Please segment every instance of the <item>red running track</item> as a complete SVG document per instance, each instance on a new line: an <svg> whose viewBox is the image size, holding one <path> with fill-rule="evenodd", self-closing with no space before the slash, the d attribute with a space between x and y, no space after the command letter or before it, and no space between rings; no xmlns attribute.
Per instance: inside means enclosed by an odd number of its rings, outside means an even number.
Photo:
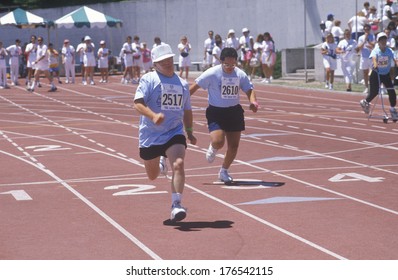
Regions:
<svg viewBox="0 0 398 280"><path fill-rule="evenodd" d="M138 151L137 132L138 116L133 107L134 85L122 85L118 76L111 76L111 83L92 86L75 85L60 85L56 93L49 93L46 85L31 94L23 86L1 91L0 96L0 259L127 259L140 260L163 259L275 259L322 259L398 259L398 190L397 185L398 163L398 124L366 118L359 106L361 94L292 88L256 83L256 90L261 108L257 114L246 109L246 126L237 158L229 172L240 184L228 186L217 183L217 173L221 164L224 148L212 164L206 162L205 153L209 140L204 113L207 104L206 93L200 89L192 99L194 110L194 128L199 144L188 147L186 159L186 185L183 202L188 209L188 218L174 226L167 222L170 212L170 181L167 177L148 182ZM242 102L247 109L247 99L242 95Z"/></svg>

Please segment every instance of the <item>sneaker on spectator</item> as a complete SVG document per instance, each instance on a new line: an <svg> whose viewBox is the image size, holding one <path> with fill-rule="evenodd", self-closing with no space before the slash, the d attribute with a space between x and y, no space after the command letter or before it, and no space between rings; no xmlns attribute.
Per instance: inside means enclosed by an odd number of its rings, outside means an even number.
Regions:
<svg viewBox="0 0 398 280"><path fill-rule="evenodd" d="M209 163L212 163L214 161L217 151L217 149L214 149L211 144L211 142L209 146L209 147L206 153L206 158Z"/></svg>
<svg viewBox="0 0 398 280"><path fill-rule="evenodd" d="M166 158L163 156L161 156L160 159L159 163L160 173L165 176L167 176L168 171L167 162Z"/></svg>
<svg viewBox="0 0 398 280"><path fill-rule="evenodd" d="M329 84L329 90L333 90L333 84Z"/></svg>
<svg viewBox="0 0 398 280"><path fill-rule="evenodd" d="M370 103L368 102L364 99L360 101L360 104L365 114L369 114L370 107Z"/></svg>
<svg viewBox="0 0 398 280"><path fill-rule="evenodd" d="M181 206L181 203L179 202L177 202L173 204L171 210L171 215L170 220L173 222L175 222L183 220L186 216L186 212L187 212L185 208Z"/></svg>

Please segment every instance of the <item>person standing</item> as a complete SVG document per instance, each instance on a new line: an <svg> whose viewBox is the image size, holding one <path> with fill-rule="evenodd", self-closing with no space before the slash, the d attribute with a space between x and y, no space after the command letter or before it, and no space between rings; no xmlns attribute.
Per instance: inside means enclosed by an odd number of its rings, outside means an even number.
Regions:
<svg viewBox="0 0 398 280"><path fill-rule="evenodd" d="M68 39L64 39L64 44L61 51L62 57L62 63L64 64L66 81L65 79L65 84L71 83L75 83L75 50L73 46L70 43Z"/></svg>
<svg viewBox="0 0 398 280"><path fill-rule="evenodd" d="M54 84L51 76L49 72L48 47L43 43L43 39L40 35L37 39L38 44L37 47L37 53L36 60L31 65L35 67L34 80L31 85L31 86L27 88L28 91L33 92L35 88L35 85L39 83L39 78L42 73L44 73L48 80L51 85L51 89L48 91L53 92L57 90L57 89Z"/></svg>
<svg viewBox="0 0 398 280"><path fill-rule="evenodd" d="M212 30L208 31L208 37L204 42L204 49L203 66L204 71L212 66L213 59L212 52L215 45L215 41L213 35L214 37L214 32Z"/></svg>
<svg viewBox="0 0 398 280"><path fill-rule="evenodd" d="M182 79L183 72L185 71L185 79L188 80L189 70L189 69L191 65L191 60L189 55L190 49L191 51L191 46L186 36L182 36L178 45L178 49L180 54L179 57L179 65L180 71L179 75Z"/></svg>
<svg viewBox="0 0 398 280"><path fill-rule="evenodd" d="M250 110L257 113L258 105L253 86L245 72L236 67L238 58L237 51L233 48L224 48L220 54L221 64L213 67L207 70L198 77L190 88L190 94L193 95L200 87L208 91L208 99L209 105L206 111L206 115L210 137L210 144L206 154L206 158L209 163L214 161L217 151L223 147L226 140L227 144L227 148L221 168L218 175L220 181L225 182L229 182L233 181L232 177L228 174L228 170L237 154L242 130L245 130L244 111L239 102L239 94L240 90L246 93L250 103Z"/></svg>
<svg viewBox="0 0 398 280"><path fill-rule="evenodd" d="M83 85L87 85L87 82L89 78L90 80L90 85L95 85L94 78L94 69L96 65L94 50L95 47L90 36L85 36L84 40L85 44L83 48L83 61L85 70L85 77L83 81Z"/></svg>
<svg viewBox="0 0 398 280"><path fill-rule="evenodd" d="M81 69L82 84L86 84L84 83L85 79L85 74L84 57L84 49L86 45L85 41L85 37L82 37L81 42L77 47L76 50L76 54L79 55L79 61Z"/></svg>
<svg viewBox="0 0 398 280"><path fill-rule="evenodd" d="M235 31L232 29L231 28L228 32L225 47L230 47L234 48L238 51L240 48L239 40L237 39L235 35Z"/></svg>
<svg viewBox="0 0 398 280"><path fill-rule="evenodd" d="M366 98L360 101L360 104L365 114L369 114L370 108L370 102L379 94L379 90L381 83L384 84L385 87L389 96L390 108L390 113L393 120L396 121L398 120L398 114L395 108L396 104L396 93L391 80L390 75L391 62L394 61L396 65L398 64L394 57L393 51L387 46L387 42L388 36L384 32L380 32L377 36L378 47L373 49L370 55L372 62L372 71L369 78L370 86L369 92Z"/></svg>
<svg viewBox="0 0 398 280"><path fill-rule="evenodd" d="M133 77L133 58L132 53L133 55L132 44L132 39L131 35L126 37L126 41L123 45L121 51L124 62L125 67L122 79L121 78L121 83L124 84L128 83Z"/></svg>
<svg viewBox="0 0 398 280"><path fill-rule="evenodd" d="M141 45L142 52L143 64L143 69L145 73L147 73L151 70L152 66L151 54L151 50L148 47L146 42L142 42Z"/></svg>
<svg viewBox="0 0 398 280"><path fill-rule="evenodd" d="M240 37L239 41L241 48L241 55L242 67L245 72L249 74L250 74L250 60L252 57L252 53L254 44L254 40L252 36L249 36L250 30L247 28L243 28L242 31L243 35Z"/></svg>
<svg viewBox="0 0 398 280"><path fill-rule="evenodd" d="M150 180L155 180L161 173L167 175L167 166L165 157L167 157L172 167L172 178L171 182L172 202L170 218L172 222L183 220L186 216L186 210L181 204L185 181L184 159L187 145L184 133L184 126L188 138L192 144L196 144L196 138L194 137L192 128L193 120L188 83L184 80L174 73L173 53L169 45L165 44L156 47L152 49L152 59L155 71L144 74L140 81L135 94L134 105L140 115L139 134L139 143L140 157L143 159L147 175Z"/></svg>
<svg viewBox="0 0 398 280"><path fill-rule="evenodd" d="M139 41L140 40L139 36L134 36L133 41L133 43L131 44L133 59L133 63L132 68L133 76L132 83L134 84L138 84L139 80L140 80L142 64L142 60L141 45Z"/></svg>
<svg viewBox="0 0 398 280"><path fill-rule="evenodd" d="M32 35L30 41L29 45L28 43L25 49L25 53L27 62L27 71L26 84L29 88L31 81L31 79L34 75L35 69L33 65L32 64L36 59L37 45L36 41L37 37L34 35Z"/></svg>
<svg viewBox="0 0 398 280"><path fill-rule="evenodd" d="M7 84L7 74L6 63L7 51L3 46L3 42L0 41L0 89L9 88L9 87Z"/></svg>
<svg viewBox="0 0 398 280"><path fill-rule="evenodd" d="M10 71L11 84L14 85L19 85L18 81L19 73L19 61L20 57L22 54L22 50L20 46L20 40L16 38L15 43L15 44L8 47L6 49L10 57L9 59Z"/></svg>
<svg viewBox="0 0 398 280"><path fill-rule="evenodd" d="M107 83L108 81L108 71L109 65L108 61L109 57L109 50L106 46L106 42L103 40L101 41L100 42L100 47L97 54L98 58L98 67L100 71L101 77L100 83Z"/></svg>
<svg viewBox="0 0 398 280"><path fill-rule="evenodd" d="M264 82L267 83L271 83L273 72L274 66L276 62L276 58L275 47L274 42L269 32L265 32L263 36L264 38L262 49L261 61L263 73L265 77Z"/></svg>

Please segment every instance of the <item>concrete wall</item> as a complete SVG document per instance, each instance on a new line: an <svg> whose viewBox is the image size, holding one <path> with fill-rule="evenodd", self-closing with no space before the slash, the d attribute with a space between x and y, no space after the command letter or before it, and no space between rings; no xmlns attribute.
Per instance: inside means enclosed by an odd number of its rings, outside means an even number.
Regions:
<svg viewBox="0 0 398 280"><path fill-rule="evenodd" d="M0 26L0 37L6 46L11 44L18 38L27 43L31 34L42 35L45 39L49 35L50 39L56 46L61 47L63 39L69 38L74 46L78 44L81 38L86 35L90 35L98 47L99 40L105 39L108 43L108 47L117 55L127 35L137 35L151 47L155 36L160 36L162 40L170 44L175 52L181 35L187 35L192 47L192 61L203 61L203 42L206 38L208 30L212 30L225 38L229 29L233 28L237 32L237 36L241 36L242 27L248 27L251 31L251 35L255 37L260 33L270 32L274 39L278 50L290 48L301 48L305 45L317 45L321 39L319 24L321 20L325 20L328 13L334 13L336 19L342 20L342 27L345 28L348 20L361 9L364 1L352 0L281 0L277 1L271 0L137 0L115 3L88 5L91 7L113 17L123 20L124 24L122 28L89 29L85 27L68 29L63 28L48 30L42 28L32 29L18 29L14 27ZM51 20L55 20L81 6L72 6L54 9L40 9L30 11L36 14ZM370 0L371 5L377 5L377 0ZM307 23L304 29L304 16ZM306 33L306 42L304 39Z"/></svg>
<svg viewBox="0 0 398 280"><path fill-rule="evenodd" d="M305 49L303 48L298 48L296 49L286 49L282 50L282 55L281 59L282 67L282 76L286 76L286 74L296 72L297 69L304 69L305 67ZM308 48L306 49L307 53L307 69L313 69L315 68L314 59L314 48Z"/></svg>

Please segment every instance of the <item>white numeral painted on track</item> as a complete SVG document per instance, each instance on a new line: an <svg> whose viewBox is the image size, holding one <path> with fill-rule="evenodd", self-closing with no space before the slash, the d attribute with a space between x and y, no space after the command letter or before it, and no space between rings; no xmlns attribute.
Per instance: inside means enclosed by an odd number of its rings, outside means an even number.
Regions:
<svg viewBox="0 0 398 280"><path fill-rule="evenodd" d="M373 183L376 182L381 182L386 178L380 177L371 177L356 173L340 173L342 174L338 174L329 179L330 182L339 182L358 181L364 181Z"/></svg>
<svg viewBox="0 0 398 280"><path fill-rule="evenodd" d="M25 149L29 149L34 151L35 152L43 152L52 151L63 150L67 150L71 148L68 148L57 145L36 145L34 146L29 146L25 147Z"/></svg>
<svg viewBox="0 0 398 280"><path fill-rule="evenodd" d="M0 195L3 194L5 195L10 194L15 198L15 200L19 201L32 200L32 198L23 190L10 190L12 191L4 192L0 193Z"/></svg>
<svg viewBox="0 0 398 280"><path fill-rule="evenodd" d="M118 190L124 188L129 188L128 190L120 191L113 194L113 196L135 195L152 194L160 194L167 193L167 191L148 191L156 188L155 186L151 185L132 184L129 184L125 185L118 185L110 186L103 188L106 190Z"/></svg>

